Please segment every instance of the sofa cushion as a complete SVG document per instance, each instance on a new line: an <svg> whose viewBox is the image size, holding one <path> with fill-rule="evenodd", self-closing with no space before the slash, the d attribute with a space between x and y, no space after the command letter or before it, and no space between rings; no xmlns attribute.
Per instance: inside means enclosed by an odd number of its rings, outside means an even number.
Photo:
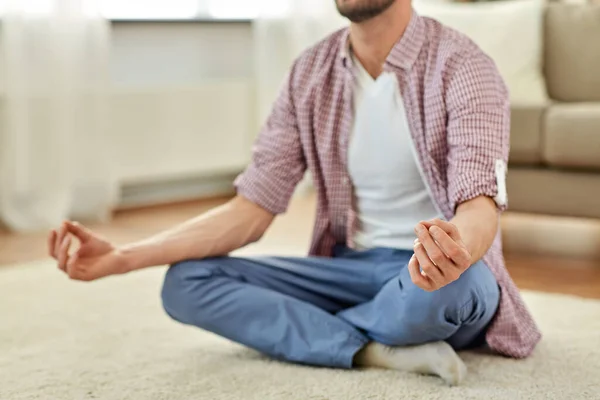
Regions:
<svg viewBox="0 0 600 400"><path fill-rule="evenodd" d="M550 107L546 114L543 154L544 159L550 166L571 167L585 169L600 169L600 103L572 103L570 104L556 104Z"/></svg>
<svg viewBox="0 0 600 400"><path fill-rule="evenodd" d="M474 41L485 53L493 59L500 73L508 86L512 103L522 105L538 105L547 103L548 96L542 69L543 61L544 20L546 0L538 0L471 2L415 0L412 3L416 11L421 15L433 18L445 25L464 34Z"/></svg>
<svg viewBox="0 0 600 400"><path fill-rule="evenodd" d="M600 197L600 174L576 171L563 171L551 169L520 167L513 167L508 169L507 182L509 211L567 216L593 218L600 218L600 208L597 201Z"/></svg>
<svg viewBox="0 0 600 400"><path fill-rule="evenodd" d="M600 101L600 4L595 5L549 4L547 10L545 21L545 54L544 67L548 92L551 98L561 101L570 102Z"/></svg>
<svg viewBox="0 0 600 400"><path fill-rule="evenodd" d="M540 107L532 106L530 107L513 107L511 114L511 136L510 141L511 145L510 154L510 164L530 165L541 163L542 155L541 143L543 120L545 107Z"/></svg>

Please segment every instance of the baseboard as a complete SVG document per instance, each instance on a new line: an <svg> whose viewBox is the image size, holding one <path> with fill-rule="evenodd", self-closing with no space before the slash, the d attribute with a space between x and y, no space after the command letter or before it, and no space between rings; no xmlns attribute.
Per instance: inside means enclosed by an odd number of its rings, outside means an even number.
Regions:
<svg viewBox="0 0 600 400"><path fill-rule="evenodd" d="M141 183L127 183L121 189L121 194L119 203L116 209L120 210L185 201L189 200L223 196L234 194L233 182L237 174L227 173L217 175L193 177L160 181L149 181Z"/></svg>

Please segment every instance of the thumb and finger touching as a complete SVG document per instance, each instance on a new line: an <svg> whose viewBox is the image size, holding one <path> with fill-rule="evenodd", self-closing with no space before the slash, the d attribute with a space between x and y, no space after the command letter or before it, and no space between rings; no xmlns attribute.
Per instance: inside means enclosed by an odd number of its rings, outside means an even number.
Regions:
<svg viewBox="0 0 600 400"><path fill-rule="evenodd" d="M437 226L435 226L430 229L431 235L437 244L447 257L454 261L457 264L461 265L468 261L468 255L460 238L457 240L453 238L442 229Z"/></svg>
<svg viewBox="0 0 600 400"><path fill-rule="evenodd" d="M69 252L72 241L72 240L70 236L66 236L60 245L59 250L57 256L58 265L59 269L60 269L64 271L66 270L66 266L69 256Z"/></svg>
<svg viewBox="0 0 600 400"><path fill-rule="evenodd" d="M447 234L455 241L461 241L461 237L456 226L453 223L439 219L435 219L433 220L425 221L421 221L420 224L424 225L427 229L431 229L431 227L436 226L443 230Z"/></svg>
<svg viewBox="0 0 600 400"><path fill-rule="evenodd" d="M65 224L67 231L77 237L83 244L95 238L94 234L88 229L82 225L77 222L71 222L67 221Z"/></svg>

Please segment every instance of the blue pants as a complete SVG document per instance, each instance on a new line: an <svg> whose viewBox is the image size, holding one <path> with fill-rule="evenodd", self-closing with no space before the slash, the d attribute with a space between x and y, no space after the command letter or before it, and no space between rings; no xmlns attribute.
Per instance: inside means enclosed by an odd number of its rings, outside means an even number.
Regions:
<svg viewBox="0 0 600 400"><path fill-rule="evenodd" d="M404 346L444 340L458 350L481 343L487 326L495 314L499 300L499 290L496 280L484 263L478 262L472 266L455 282L435 292L426 292L414 285L409 275L407 265L412 255L410 251L381 248L358 252L338 245L333 258L238 258L228 257L186 261L173 265L167 272L162 293L163 307L172 318L182 323L196 326L257 350L274 358L300 363L332 367L351 368L356 353L369 341L376 341L387 345Z"/></svg>

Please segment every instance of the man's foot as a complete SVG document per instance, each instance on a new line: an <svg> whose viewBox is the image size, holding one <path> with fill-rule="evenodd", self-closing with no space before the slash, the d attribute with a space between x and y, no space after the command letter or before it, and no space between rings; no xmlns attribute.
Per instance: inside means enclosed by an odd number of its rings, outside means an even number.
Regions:
<svg viewBox="0 0 600 400"><path fill-rule="evenodd" d="M393 347L374 342L371 342L356 355L355 360L356 365L367 367L374 367L400 370L401 371L435 375L441 377L444 381L450 385L458 385L465 379L467 370L465 365L450 345L445 342L441 341L416 346L404 347Z"/></svg>

